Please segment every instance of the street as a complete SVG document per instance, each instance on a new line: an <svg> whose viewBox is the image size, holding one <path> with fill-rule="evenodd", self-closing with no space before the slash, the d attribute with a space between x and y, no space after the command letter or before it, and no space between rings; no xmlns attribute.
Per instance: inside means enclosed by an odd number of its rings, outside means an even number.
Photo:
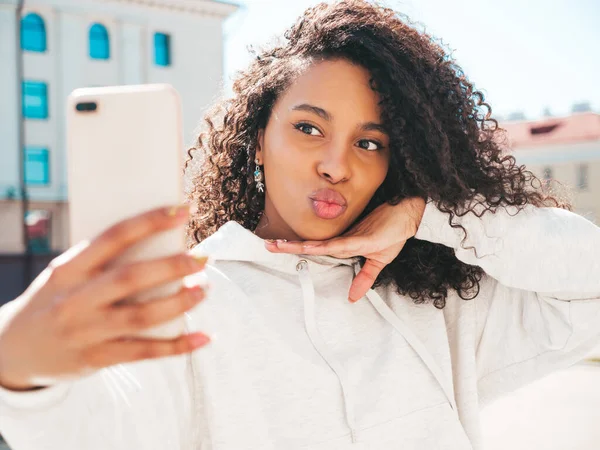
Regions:
<svg viewBox="0 0 600 450"><path fill-rule="evenodd" d="M482 422L484 437L484 450L600 450L600 363L583 362L566 370L555 373L497 401L482 412Z"/></svg>

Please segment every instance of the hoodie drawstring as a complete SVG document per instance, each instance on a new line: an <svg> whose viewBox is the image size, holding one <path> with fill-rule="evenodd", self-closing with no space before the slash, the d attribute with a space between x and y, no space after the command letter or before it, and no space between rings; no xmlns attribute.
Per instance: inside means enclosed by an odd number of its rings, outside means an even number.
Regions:
<svg viewBox="0 0 600 450"><path fill-rule="evenodd" d="M308 335L313 345L317 351L337 376L341 386L342 390L347 425L350 429L352 442L356 443L358 440L353 407L354 403L353 396L353 390L350 385L347 373L340 362L337 360L325 343L318 330L315 317L315 295L314 288L306 260L300 260L296 266L299 277L303 295L304 315L305 326Z"/></svg>
<svg viewBox="0 0 600 450"><path fill-rule="evenodd" d="M448 382L447 377L444 376L440 367L435 361L425 346L412 330L383 300L373 289L369 289L366 295L367 298L383 318L395 328L398 332L410 345L433 375L443 390L454 412L457 413L457 406L455 401L454 390L452 384ZM355 275L360 271L360 263L354 265Z"/></svg>
<svg viewBox="0 0 600 450"><path fill-rule="evenodd" d="M377 293L373 290L369 290L366 295L368 299L377 310L381 316L389 322L405 339L425 364L440 385L446 396L453 410L457 413L457 407L455 401L453 388L451 384L447 383L440 368L424 345L413 332L398 315L393 312Z"/></svg>
<svg viewBox="0 0 600 450"><path fill-rule="evenodd" d="M354 391L350 385L347 373L343 366L335 357L325 343L318 330L316 322L315 305L315 295L313 283L310 274L307 260L300 260L296 266L299 277L303 295L304 319L307 333L313 345L317 351L337 376L342 389L346 421L351 433L352 443L358 443L358 435L354 413ZM402 336L418 355L440 385L454 412L458 414L452 383L443 374L441 369L422 342L411 329L383 300L374 290L370 289L365 296L382 317ZM357 262L354 266L355 274L360 270L360 266Z"/></svg>

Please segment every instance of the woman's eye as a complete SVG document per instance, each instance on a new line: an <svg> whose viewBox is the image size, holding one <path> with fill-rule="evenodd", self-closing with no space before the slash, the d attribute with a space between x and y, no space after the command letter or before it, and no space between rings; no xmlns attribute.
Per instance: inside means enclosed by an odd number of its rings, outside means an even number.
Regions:
<svg viewBox="0 0 600 450"><path fill-rule="evenodd" d="M374 151L379 150L383 147L382 145L374 141L370 140L362 140L358 142L358 146L363 149L370 151Z"/></svg>
<svg viewBox="0 0 600 450"><path fill-rule="evenodd" d="M304 123L300 123L295 125L295 128L302 132L303 133L309 135L317 136L321 136L321 134L317 128L309 124Z"/></svg>

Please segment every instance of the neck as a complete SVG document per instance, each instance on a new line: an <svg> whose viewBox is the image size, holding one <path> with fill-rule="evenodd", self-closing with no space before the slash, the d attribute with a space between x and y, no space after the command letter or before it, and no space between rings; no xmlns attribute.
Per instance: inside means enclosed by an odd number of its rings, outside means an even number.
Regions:
<svg viewBox="0 0 600 450"><path fill-rule="evenodd" d="M265 209L254 232L258 236L263 239L271 239L275 240L280 239L284 239L290 241L298 241L303 239L291 229L288 224L284 222L280 215L276 212L269 201L265 201Z"/></svg>

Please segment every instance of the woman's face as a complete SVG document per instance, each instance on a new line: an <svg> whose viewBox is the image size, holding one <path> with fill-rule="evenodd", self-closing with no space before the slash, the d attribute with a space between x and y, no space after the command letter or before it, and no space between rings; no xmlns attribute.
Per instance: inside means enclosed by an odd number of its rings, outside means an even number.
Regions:
<svg viewBox="0 0 600 450"><path fill-rule="evenodd" d="M296 240L323 240L339 235L356 220L386 177L390 159L389 138L382 126L378 95L369 87L370 74L366 70L343 60L318 62L303 72L279 98L275 104L265 129L260 132L256 155L264 171L266 189L265 212L255 233L264 238Z"/></svg>

